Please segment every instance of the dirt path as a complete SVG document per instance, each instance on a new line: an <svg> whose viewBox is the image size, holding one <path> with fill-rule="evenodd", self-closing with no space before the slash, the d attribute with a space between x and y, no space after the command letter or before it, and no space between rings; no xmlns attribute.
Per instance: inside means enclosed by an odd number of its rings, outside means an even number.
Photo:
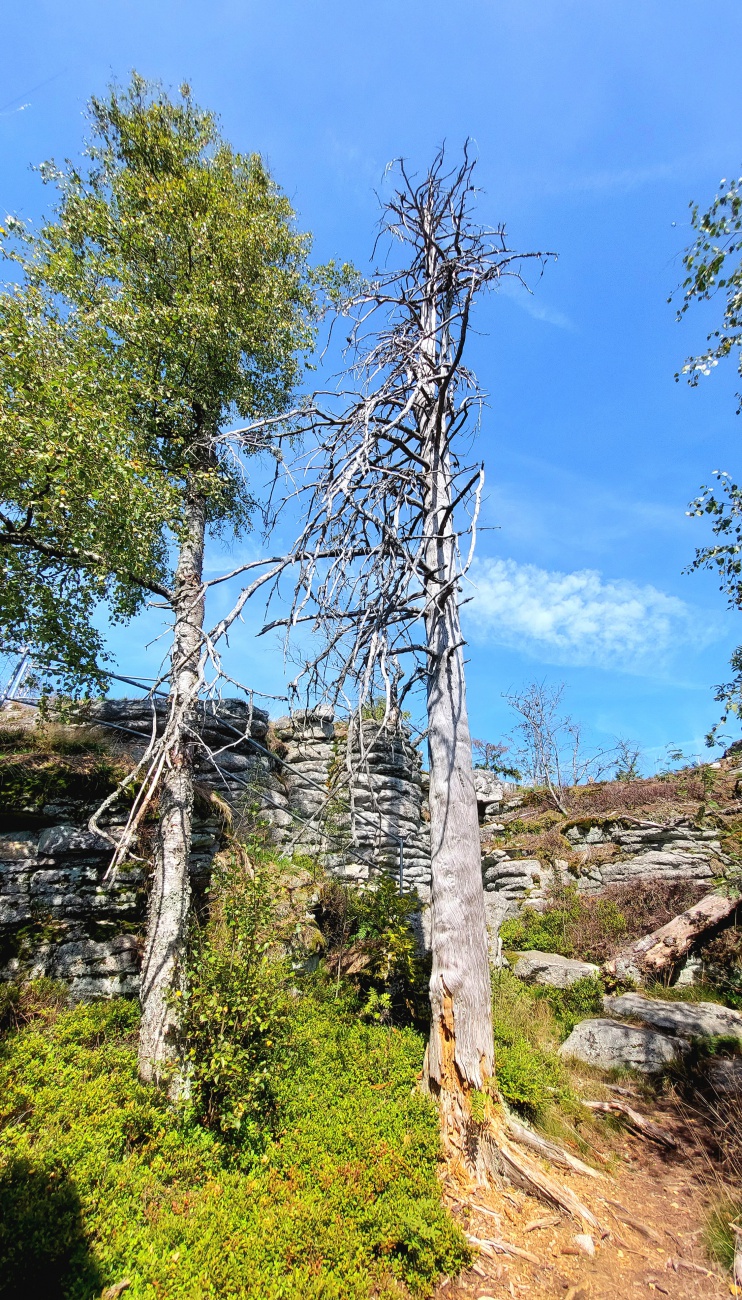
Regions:
<svg viewBox="0 0 742 1300"><path fill-rule="evenodd" d="M582 1227L515 1189L485 1194L448 1189L446 1199L467 1234L485 1241L495 1239L527 1251L535 1260L482 1251L473 1268L455 1279L444 1280L435 1293L436 1300L484 1300L526 1296L539 1300L624 1300L653 1294L679 1300L716 1300L734 1293L728 1277L706 1257L703 1247L703 1227L709 1193L707 1187L709 1169L700 1134L664 1107L650 1116L675 1133L681 1146L673 1153L630 1135L616 1135L602 1145L614 1158L611 1172L596 1180L577 1175L559 1176L597 1216L605 1236L593 1232L594 1259L583 1251L575 1240ZM475 1210L477 1204L491 1213Z"/></svg>

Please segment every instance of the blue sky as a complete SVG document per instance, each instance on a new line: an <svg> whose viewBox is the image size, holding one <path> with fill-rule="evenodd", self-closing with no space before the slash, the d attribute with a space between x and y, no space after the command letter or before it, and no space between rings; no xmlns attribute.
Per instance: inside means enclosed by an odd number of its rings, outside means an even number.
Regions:
<svg viewBox="0 0 742 1300"><path fill-rule="evenodd" d="M652 763L670 741L696 752L715 714L710 687L725 677L728 654L742 637L740 615L727 612L712 575L682 576L707 527L685 517L686 504L715 468L737 470L739 430L734 367L720 368L694 391L673 381L685 357L702 344L711 315L698 312L677 325L667 299L682 277L681 254L690 237L688 201L711 201L721 177L739 170L742 89L726 57L742 41L742 12L736 0L720 0L712 9L696 0L481 0L342 3L286 0L198 3L155 0L49 3L31 0L4 13L0 71L0 209L37 220L48 197L28 164L78 153L86 99L132 69L175 85L188 78L199 101L220 113L224 131L238 149L261 151L314 238L316 258L339 257L367 266L384 166L399 154L424 168L441 139L456 147L469 135L477 142L482 221L505 221L514 246L559 253L533 291L494 294L481 308L471 359L490 397L480 440L489 480L483 533L468 618L470 708L473 733L495 739L511 725L501 694L537 677L568 683L567 705L599 743L618 735L636 738ZM282 688L276 647L253 641L250 619L233 640L230 662L236 675L267 691ZM145 672L158 653L144 644L158 629L153 616L111 636L122 670Z"/></svg>

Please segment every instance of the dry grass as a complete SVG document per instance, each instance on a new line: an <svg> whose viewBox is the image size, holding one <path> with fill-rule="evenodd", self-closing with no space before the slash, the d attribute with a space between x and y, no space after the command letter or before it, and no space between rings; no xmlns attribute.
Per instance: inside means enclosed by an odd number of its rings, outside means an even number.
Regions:
<svg viewBox="0 0 742 1300"><path fill-rule="evenodd" d="M687 769L661 776L634 780L593 783L571 787L562 793L567 812L566 820L578 820L582 818L650 814L660 811L665 815L687 812L691 808L709 801L731 802L735 795L736 780L726 769L714 770L707 767ZM550 812L563 819L546 789L527 790L518 811L505 815L505 820L519 818L529 820Z"/></svg>

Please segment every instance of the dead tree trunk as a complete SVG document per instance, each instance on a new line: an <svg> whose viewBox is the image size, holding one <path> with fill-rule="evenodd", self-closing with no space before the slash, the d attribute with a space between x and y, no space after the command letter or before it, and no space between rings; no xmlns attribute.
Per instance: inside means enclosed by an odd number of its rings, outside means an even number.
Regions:
<svg viewBox="0 0 742 1300"><path fill-rule="evenodd" d="M205 606L202 579L207 504L200 493L189 496L174 583L173 608L175 617L165 743L162 754L159 793L159 817L140 992L142 1012L139 1042L139 1073L143 1080L166 1084L176 1093L181 1086L177 1070L180 1001L185 990L185 960L190 898L189 868L193 801L192 747L187 736L193 723L200 683L200 664Z"/></svg>
<svg viewBox="0 0 742 1300"><path fill-rule="evenodd" d="M480 1087L493 1072L494 1060L488 946L476 798L472 775L471 750L458 613L453 599L445 609L429 616L431 659L428 693L432 910L431 1032L428 1057L428 1073L432 1088L440 1097L444 1135L449 1140L464 1130L467 1092Z"/></svg>
<svg viewBox="0 0 742 1300"><path fill-rule="evenodd" d="M469 1108L467 1094L492 1076L494 1060L489 957L477 806L472 767L472 746L468 720L459 601L459 574L448 441L450 416L447 388L435 380L450 368L449 305L441 301L437 244L434 229L427 229L426 213L421 224L429 242L426 251L427 282L421 324L421 396L416 404L416 419L421 432L422 458L428 467L423 496L425 622L427 653L427 701L430 784L432 967L430 986L431 1022L427 1069L430 1086L439 1096L444 1144L461 1145Z"/></svg>
<svg viewBox="0 0 742 1300"><path fill-rule="evenodd" d="M388 202L383 226L404 250L403 264L371 281L356 301L357 322L352 331L354 397L342 412L314 412L315 442L303 465L307 508L304 528L285 564L299 566L290 614L264 627L310 625L320 647L292 685L336 705L342 699L357 718L380 690L386 726L419 683L425 682L430 776L432 891L431 1031L426 1064L427 1083L440 1104L444 1147L451 1166L483 1180L507 1177L594 1226L596 1219L569 1190L558 1187L507 1139L506 1120L492 1085L494 1054L487 927L459 607L461 588L474 552L484 467L465 463L459 455L470 414L481 409L482 393L462 360L475 296L507 274L518 274L522 257L507 248L504 229L482 230L470 220L473 163L465 152L462 165L447 173L443 150L419 184L399 164L403 183ZM473 1114L472 1093L484 1091L478 1120ZM381 329L370 323L378 310L384 314Z"/></svg>

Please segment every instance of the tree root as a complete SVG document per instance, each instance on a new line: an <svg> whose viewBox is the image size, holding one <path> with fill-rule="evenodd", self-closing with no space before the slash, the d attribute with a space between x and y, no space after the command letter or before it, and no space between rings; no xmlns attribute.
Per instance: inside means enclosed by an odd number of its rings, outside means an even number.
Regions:
<svg viewBox="0 0 742 1300"><path fill-rule="evenodd" d="M541 1261L534 1253L510 1243L495 1238L480 1238L467 1233L466 1236L469 1243L477 1247L483 1254L488 1255L504 1254L509 1256L522 1258L535 1265L539 1265Z"/></svg>
<svg viewBox="0 0 742 1300"><path fill-rule="evenodd" d="M573 1191L542 1171L531 1157L516 1149L515 1142L530 1146L546 1159L594 1177L599 1175L554 1144L542 1139L510 1116L501 1097L499 1105L491 1094L484 1093L483 1112L475 1117L472 1111L474 1087L462 1078L455 1060L453 1035L446 1020L441 1022L440 1066L441 1078L431 1077L427 1052L422 1081L437 1103L440 1116L442 1145L450 1176L457 1184L502 1187L504 1183L511 1183L527 1193L570 1215L582 1224L602 1233L601 1225L593 1212L579 1200ZM476 1093L482 1100L482 1091Z"/></svg>
<svg viewBox="0 0 742 1300"><path fill-rule="evenodd" d="M477 1164L489 1178L505 1179L539 1199L564 1211L576 1219L600 1231L600 1224L596 1217L578 1198L573 1191L541 1171L532 1159L516 1151L504 1132L499 1134L494 1125L490 1124L478 1136L478 1157Z"/></svg>
<svg viewBox="0 0 742 1300"><path fill-rule="evenodd" d="M673 1135L641 1114L628 1104L619 1100L601 1101L584 1100L583 1104L593 1112L622 1115L628 1126L641 1135L663 1146L673 1149L678 1148L678 1142Z"/></svg>
<svg viewBox="0 0 742 1300"><path fill-rule="evenodd" d="M605 1177L603 1173L584 1163L556 1144L542 1137L525 1125L516 1120L504 1106L508 1135L513 1141L530 1148L545 1159L556 1165L569 1168L583 1175L599 1179Z"/></svg>

